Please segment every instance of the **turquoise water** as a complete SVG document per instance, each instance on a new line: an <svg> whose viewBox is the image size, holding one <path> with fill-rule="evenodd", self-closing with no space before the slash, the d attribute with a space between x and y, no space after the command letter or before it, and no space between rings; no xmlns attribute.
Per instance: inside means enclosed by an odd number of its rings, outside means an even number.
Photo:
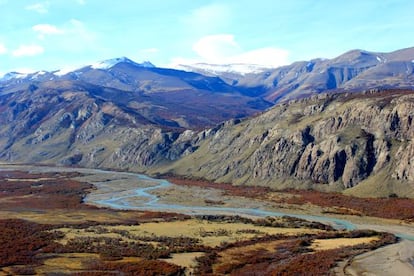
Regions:
<svg viewBox="0 0 414 276"><path fill-rule="evenodd" d="M154 186L141 188L137 188L127 191L111 192L109 199L100 200L84 199L87 201L111 208L129 210L149 210L182 213L192 215L218 215L222 214L241 215L248 215L260 217L273 216L288 216L330 224L338 229L345 229L350 230L362 228L367 229L376 229L376 226L365 225L357 226L346 220L323 216L293 214L284 212L277 212L256 208L246 208L202 206L188 206L177 204L170 204L160 203L158 197L150 192L151 191L170 187L172 184L165 180L152 178L145 175L133 173L122 172L121 174L132 176L144 181L149 182ZM115 173L111 171L95 169L82 169L48 167L35 167L34 171L38 171L42 172L49 171L53 172L60 171L77 171L86 173L95 172L110 174ZM391 225L384 228L386 232L390 232L403 239L414 241L414 236L410 230L408 232L401 228L394 228ZM127 200L136 197L140 200ZM0 168L0 170L5 169L11 168ZM117 175L121 172L115 172Z"/></svg>
<svg viewBox="0 0 414 276"><path fill-rule="evenodd" d="M353 230L358 228L354 224L346 220L323 216L311 215L294 214L283 212L278 212L256 208L217 207L213 206L190 206L168 203L168 204L159 202L159 198L150 192L157 189L169 188L172 184L166 180L152 178L146 175L127 173L135 176L144 181L151 182L154 186L132 189L126 196L123 190L123 194L111 193L111 199L95 200L97 204L115 209L130 210L143 210L173 212L191 215L217 215L222 214L239 215L241 216L246 215L260 217L275 216L279 217L284 216L289 216L307 220L319 222L331 225L338 230ZM400 238L414 241L414 236L409 234L394 232L395 235ZM138 196L139 200L128 200Z"/></svg>
<svg viewBox="0 0 414 276"><path fill-rule="evenodd" d="M277 212L253 208L240 208L224 207L202 206L188 206L176 204L165 204L159 202L159 198L155 195L151 194L152 189L153 190L166 188L172 185L172 184L165 180L151 178L144 175L137 175L138 178L146 181L150 181L157 184L154 186L134 189L127 195L123 195L111 194L111 198L95 201L97 204L115 209L137 210L167 211L195 215L218 214L223 213L235 215L247 215L260 217L275 216L289 216L314 221L331 224L338 229L352 230L357 228L351 222L344 220L321 216L292 214L283 212ZM139 197L140 201L129 201L127 200L135 197ZM144 201L140 200L144 197Z"/></svg>

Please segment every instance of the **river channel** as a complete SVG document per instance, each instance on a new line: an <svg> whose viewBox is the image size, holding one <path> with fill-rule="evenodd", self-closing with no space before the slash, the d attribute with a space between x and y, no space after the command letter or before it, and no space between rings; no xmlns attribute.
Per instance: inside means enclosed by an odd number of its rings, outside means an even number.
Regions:
<svg viewBox="0 0 414 276"><path fill-rule="evenodd" d="M92 183L97 188L91 191L84 199L85 203L92 204L99 206L122 210L132 210L151 211L172 212L193 215L234 215L256 217L279 216L289 216L329 224L338 229L350 230L359 229L369 229L390 232L403 239L414 241L414 227L406 225L401 225L393 223L382 223L362 222L354 223L349 220L330 216L306 214L299 214L287 211L273 210L264 204L251 204L252 200L248 199L232 199L236 202L229 206L213 206L197 205L197 201L193 201L189 205L187 201L191 201L193 197L201 197L200 193L206 193L203 198L208 198L210 190L198 188L193 194L190 187L178 186L162 179L156 179L142 174L92 169L37 166L12 166L2 165L0 169L22 169L34 172L45 172L74 171L84 174L79 180ZM181 200L167 199L163 197L162 191L179 187L185 194Z"/></svg>
<svg viewBox="0 0 414 276"><path fill-rule="evenodd" d="M160 203L159 197L151 193L152 191L169 188L173 185L166 180L151 178L144 175L137 175L138 178L147 182L152 182L155 186L135 188L128 191L124 190L118 194L117 192L111 192L110 198L90 201L88 197L84 200L87 202L115 209L132 210L166 211L194 215L226 214L243 216L243 215L259 217L276 216L288 216L295 217L307 220L315 221L332 224L335 228L340 229L352 230L357 228L350 222L345 220L321 216L305 215L294 214L251 208L204 206L192 206L169 203ZM130 200L134 198L139 198L139 200Z"/></svg>

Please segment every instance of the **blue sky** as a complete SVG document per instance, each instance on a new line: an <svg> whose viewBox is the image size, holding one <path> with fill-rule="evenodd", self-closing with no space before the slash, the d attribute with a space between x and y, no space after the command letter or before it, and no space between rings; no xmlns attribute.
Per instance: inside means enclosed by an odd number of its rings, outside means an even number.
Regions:
<svg viewBox="0 0 414 276"><path fill-rule="evenodd" d="M0 75L10 71L51 70L74 67L113 57L126 56L138 62L148 60L159 66L173 66L180 63L206 62L211 63L253 63L276 67L296 61L320 57L331 58L352 49L386 52L414 46L414 0L408 0L313 0L252 0L226 0L218 1L196 0L118 0L0 0L1 19L0 30Z"/></svg>

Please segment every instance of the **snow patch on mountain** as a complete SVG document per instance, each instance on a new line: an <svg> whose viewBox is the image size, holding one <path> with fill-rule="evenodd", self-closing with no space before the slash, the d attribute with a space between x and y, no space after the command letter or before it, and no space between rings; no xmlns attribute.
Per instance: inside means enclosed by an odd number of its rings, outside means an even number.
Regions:
<svg viewBox="0 0 414 276"><path fill-rule="evenodd" d="M8 81L12 79L22 79L27 77L28 75L28 74L16 72L8 72L10 73L6 73L1 79L0 77L0 81Z"/></svg>
<svg viewBox="0 0 414 276"><path fill-rule="evenodd" d="M90 65L91 68L96 69L109 69L117 64L122 62L133 63L133 62L128 59L124 57L120 57L122 58L115 58L102 61Z"/></svg>
<svg viewBox="0 0 414 276"><path fill-rule="evenodd" d="M156 66L149 61L145 61L139 64L141 67L150 68L155 68Z"/></svg>
<svg viewBox="0 0 414 276"><path fill-rule="evenodd" d="M67 67L53 72L53 74L60 77L70 73L74 73L81 74L82 72L75 72L79 71L84 68L87 68L103 70L108 70L120 63L127 63L142 67L148 68L152 68L156 67L152 63L148 61L144 61L143 63L137 63L125 57L119 57L121 58L117 58L109 59L101 61L88 65L81 66L75 67Z"/></svg>
<svg viewBox="0 0 414 276"><path fill-rule="evenodd" d="M194 64L181 64L177 65L175 69L183 70L193 72L206 72L214 75L218 75L224 73L230 73L239 74L243 75L251 73L260 73L267 70L271 69L271 67L266 67L261 65L237 63L233 64L217 64L199 63Z"/></svg>
<svg viewBox="0 0 414 276"><path fill-rule="evenodd" d="M142 67L149 68L153 68L155 67L151 62L147 61L144 62L140 64L141 63L137 63L125 57L121 57L119 58L115 58L106 60L92 64L92 65L89 66L94 69L99 69L106 70L111 68L116 65L120 63L127 63L135 65Z"/></svg>
<svg viewBox="0 0 414 276"><path fill-rule="evenodd" d="M85 66L80 67L68 66L69 67L65 67L60 69L56 71L51 72L56 76L60 77L73 72L78 70L84 67Z"/></svg>
<svg viewBox="0 0 414 276"><path fill-rule="evenodd" d="M29 79L34 80L38 78L43 75L47 74L49 72L45 71L40 71L35 73L31 76L31 78Z"/></svg>

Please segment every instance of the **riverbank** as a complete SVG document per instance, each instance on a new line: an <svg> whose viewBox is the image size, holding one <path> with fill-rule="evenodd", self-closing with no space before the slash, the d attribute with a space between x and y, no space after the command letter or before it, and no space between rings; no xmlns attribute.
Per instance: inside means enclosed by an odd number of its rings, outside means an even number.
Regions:
<svg viewBox="0 0 414 276"><path fill-rule="evenodd" d="M56 172L76 172L82 174L74 179L92 184L96 187L90 190L83 202L100 207L107 207L122 210L147 210L165 212L174 212L192 215L208 214L237 215L243 215L252 217L281 216L285 215L328 223L347 229L370 229L389 232L414 241L414 223L399 219L388 219L357 215L344 215L328 213L323 207L313 204L296 204L286 203L288 199L296 196L285 192L270 192L268 188L254 187L235 187L228 184L219 184L198 180L189 180L176 178L156 179L140 174L125 172L109 171L96 169L58 167L17 165L2 165L2 169L26 170L39 173ZM263 192L268 192L265 197Z"/></svg>
<svg viewBox="0 0 414 276"><path fill-rule="evenodd" d="M286 195L282 193L271 192L268 198L261 196L258 190L242 191L238 189L236 193L231 193L232 187L225 188L212 185L195 185L183 184L177 185L165 180L156 179L133 173L109 171L90 169L25 166L2 166L3 169L16 170L25 170L34 173L44 173L63 172L78 173L73 179L80 182L93 184L94 188L89 190L83 202L99 207L114 208L120 210L135 210L142 211L146 210L162 212L173 212L194 215L235 215L248 217L289 216L328 223L340 229L369 229L393 233L405 239L414 239L414 228L412 224L403 220L388 219L371 217L360 215L344 215L325 213L326 209L320 206L312 204L293 204L274 200ZM406 254L398 260L411 268L409 255ZM91 218L85 212L85 220ZM73 217L80 215L74 212ZM115 213L111 215L115 221ZM397 251L404 248L396 247ZM372 254L377 254L375 249ZM106 211L102 209L102 215ZM39 218L43 215L39 213ZM64 217L65 213L60 214ZM382 254L380 250L378 254Z"/></svg>

